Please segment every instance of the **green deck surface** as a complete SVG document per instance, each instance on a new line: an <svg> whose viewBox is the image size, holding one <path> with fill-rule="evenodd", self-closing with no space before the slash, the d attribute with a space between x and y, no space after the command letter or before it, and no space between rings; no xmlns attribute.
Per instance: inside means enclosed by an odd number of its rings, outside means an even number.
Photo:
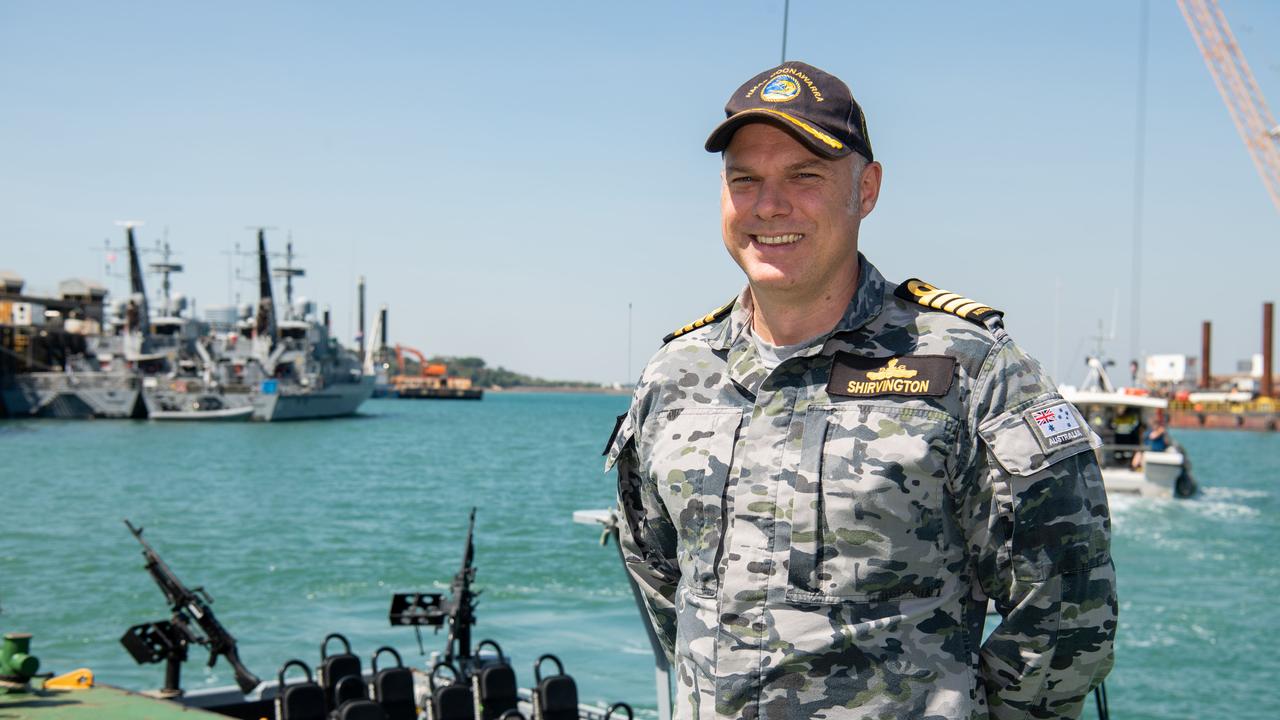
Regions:
<svg viewBox="0 0 1280 720"><path fill-rule="evenodd" d="M87 690L48 691L38 690L26 693L0 695L0 720L24 719L45 720L164 720L180 718L184 720L198 720L202 718L221 718L222 716L202 710L184 707L175 703L106 685L97 685Z"/></svg>

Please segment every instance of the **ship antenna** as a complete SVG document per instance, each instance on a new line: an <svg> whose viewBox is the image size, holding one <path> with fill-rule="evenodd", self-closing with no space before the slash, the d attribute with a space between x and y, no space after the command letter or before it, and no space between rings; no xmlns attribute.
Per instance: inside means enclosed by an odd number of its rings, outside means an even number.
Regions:
<svg viewBox="0 0 1280 720"><path fill-rule="evenodd" d="M1147 106L1147 80L1149 57L1149 0L1143 0L1141 8L1135 141L1132 232L1131 278L1130 285L1131 296L1130 347L1131 360L1137 361L1141 352L1142 266L1143 223L1144 206L1146 124Z"/></svg>
<svg viewBox="0 0 1280 720"><path fill-rule="evenodd" d="M171 283L170 278L171 274L183 271L183 265L171 262L172 253L168 238L168 227L166 226L164 232L164 241L157 241L157 249L161 256L161 262L152 264L148 267L151 272L160 274L162 281L163 312L167 314L175 312L171 302Z"/></svg>
<svg viewBox="0 0 1280 720"><path fill-rule="evenodd" d="M781 59L780 63L785 63L787 54L787 39L788 31L789 9L789 0L784 0L784 20L782 33Z"/></svg>
<svg viewBox="0 0 1280 720"><path fill-rule="evenodd" d="M294 277L305 277L305 270L292 264L296 256L292 247L292 234L289 230L286 251L283 255L286 263L273 269L273 275L284 278L285 284L285 295L286 303L284 311L285 320L293 320L293 297L292 284Z"/></svg>

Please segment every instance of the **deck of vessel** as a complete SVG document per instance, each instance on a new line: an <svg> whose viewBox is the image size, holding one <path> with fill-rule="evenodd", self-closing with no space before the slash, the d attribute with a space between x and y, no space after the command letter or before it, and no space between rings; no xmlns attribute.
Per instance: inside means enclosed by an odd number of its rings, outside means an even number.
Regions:
<svg viewBox="0 0 1280 720"><path fill-rule="evenodd" d="M145 718L149 720L198 720L202 718L217 718L222 716L195 708L190 708L151 696L107 685L97 685L89 689L75 690L43 690L41 681L36 681L31 692L0 695L0 719L35 718L42 720L116 720Z"/></svg>

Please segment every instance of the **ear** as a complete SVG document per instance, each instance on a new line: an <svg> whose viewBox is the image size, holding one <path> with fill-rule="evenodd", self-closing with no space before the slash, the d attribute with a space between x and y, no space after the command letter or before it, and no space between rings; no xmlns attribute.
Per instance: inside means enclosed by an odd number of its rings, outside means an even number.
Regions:
<svg viewBox="0 0 1280 720"><path fill-rule="evenodd" d="M864 218L870 214L875 207L879 196L882 178L882 165L878 162L873 161L867 163L863 169L857 185L857 189L860 205L860 218Z"/></svg>

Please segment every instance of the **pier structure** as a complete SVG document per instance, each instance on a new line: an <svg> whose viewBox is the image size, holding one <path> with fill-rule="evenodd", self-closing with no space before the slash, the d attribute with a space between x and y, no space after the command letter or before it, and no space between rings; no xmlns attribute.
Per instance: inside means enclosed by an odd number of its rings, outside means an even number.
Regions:
<svg viewBox="0 0 1280 720"><path fill-rule="evenodd" d="M1262 320L1261 375L1256 396L1230 392L1212 392L1214 388L1210 366L1211 358L1211 322L1205 321L1202 326L1201 368L1198 386L1201 391L1171 400L1169 404L1170 423L1173 427L1243 429L1269 431L1280 429L1280 403L1275 396L1273 356L1274 352L1274 302L1264 302Z"/></svg>

